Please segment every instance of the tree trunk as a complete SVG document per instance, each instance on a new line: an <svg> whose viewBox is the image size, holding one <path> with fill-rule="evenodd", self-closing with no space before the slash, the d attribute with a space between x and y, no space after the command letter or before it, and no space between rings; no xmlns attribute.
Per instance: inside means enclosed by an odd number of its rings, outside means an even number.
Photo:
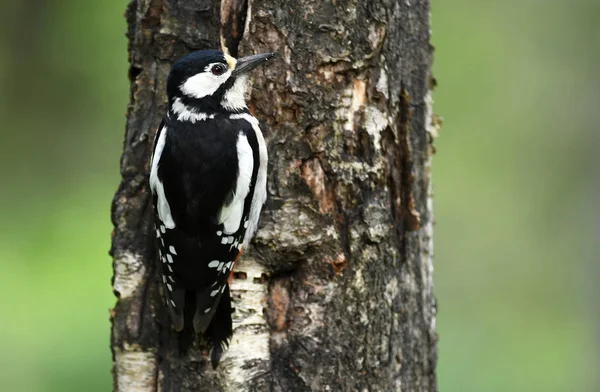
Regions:
<svg viewBox="0 0 600 392"><path fill-rule="evenodd" d="M371 2L243 0L133 0L127 9L131 92L121 169L123 178L112 205L114 274L114 293L119 298L111 314L114 390L127 391L435 391L436 340L432 269L432 209L430 183L431 140L433 131L429 90L430 86L429 2L425 0L376 0ZM171 329L157 277L148 175L153 136L166 109L165 82L172 62L189 51L226 46L232 55L276 51L281 57L253 73L251 109L261 122L269 150L269 196L253 246L237 268L232 288L234 308L234 338L217 371L212 371L203 341L197 342L184 354L180 353L177 333Z"/></svg>

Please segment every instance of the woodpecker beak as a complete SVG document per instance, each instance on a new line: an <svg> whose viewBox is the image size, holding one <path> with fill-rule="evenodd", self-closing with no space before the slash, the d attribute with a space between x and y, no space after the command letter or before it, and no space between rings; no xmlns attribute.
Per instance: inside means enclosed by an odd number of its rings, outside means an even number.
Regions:
<svg viewBox="0 0 600 392"><path fill-rule="evenodd" d="M238 59L237 60L236 66L232 73L232 76L236 76L247 73L276 55L276 53L263 53L249 56Z"/></svg>

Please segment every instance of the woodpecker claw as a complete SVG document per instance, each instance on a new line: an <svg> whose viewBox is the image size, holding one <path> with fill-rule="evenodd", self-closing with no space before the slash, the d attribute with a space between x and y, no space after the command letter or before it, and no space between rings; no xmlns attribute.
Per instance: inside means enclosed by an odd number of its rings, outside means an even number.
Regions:
<svg viewBox="0 0 600 392"><path fill-rule="evenodd" d="M240 248L240 250L233 263L230 274L228 278L228 282L229 286L231 286L233 278L234 270L235 267L237 262L243 253L243 249Z"/></svg>

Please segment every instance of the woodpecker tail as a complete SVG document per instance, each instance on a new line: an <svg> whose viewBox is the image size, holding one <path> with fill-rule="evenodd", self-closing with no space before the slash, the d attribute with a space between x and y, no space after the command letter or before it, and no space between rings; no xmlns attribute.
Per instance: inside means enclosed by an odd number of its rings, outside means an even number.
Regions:
<svg viewBox="0 0 600 392"><path fill-rule="evenodd" d="M231 316L232 312L229 286L227 285L220 299L219 304L213 317L205 332L205 336L211 347L211 361L213 369L216 369L224 351L228 347L232 334L232 320Z"/></svg>
<svg viewBox="0 0 600 392"><path fill-rule="evenodd" d="M210 347L212 369L217 368L223 353L227 348L232 335L232 320L231 316L232 312L229 286L226 285L214 310L208 314L203 314L203 316L209 316L209 321L204 328L205 317L199 317L199 313L198 309L204 309L204 305L198 305L200 294L193 291L188 291L185 296L185 311L183 316L185 320L185 327L179 331L179 349L182 354L186 354L193 343L194 336L203 334Z"/></svg>

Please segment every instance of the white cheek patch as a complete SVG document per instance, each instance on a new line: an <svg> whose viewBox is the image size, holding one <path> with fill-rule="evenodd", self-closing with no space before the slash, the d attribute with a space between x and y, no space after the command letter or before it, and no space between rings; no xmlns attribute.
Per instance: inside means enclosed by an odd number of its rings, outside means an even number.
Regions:
<svg viewBox="0 0 600 392"><path fill-rule="evenodd" d="M236 80L232 87L225 93L221 105L225 108L231 110L237 110L246 108L245 98L245 94L247 85L248 77L247 75L239 75Z"/></svg>
<svg viewBox="0 0 600 392"><path fill-rule="evenodd" d="M229 70L221 75L217 76L212 74L210 70L215 63L209 65L201 72L187 79L180 87L182 93L190 97L199 99L214 94L217 90L231 75L231 71Z"/></svg>

